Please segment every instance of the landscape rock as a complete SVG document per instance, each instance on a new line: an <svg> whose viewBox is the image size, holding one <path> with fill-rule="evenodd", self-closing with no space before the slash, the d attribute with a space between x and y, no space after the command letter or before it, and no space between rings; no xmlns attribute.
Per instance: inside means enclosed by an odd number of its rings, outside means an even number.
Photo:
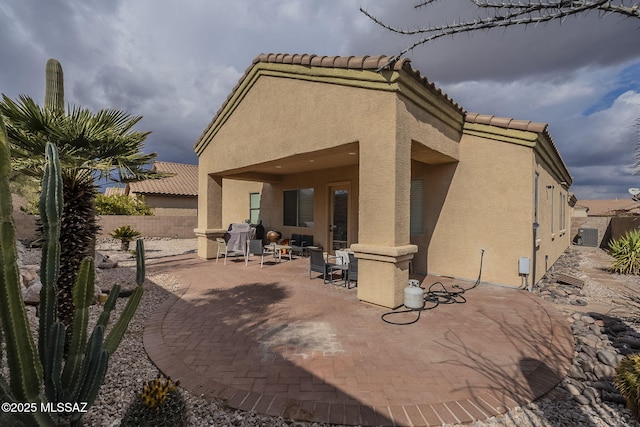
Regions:
<svg viewBox="0 0 640 427"><path fill-rule="evenodd" d="M24 287L22 291L22 296L25 304L36 305L40 304L40 291L42 287L42 284L39 279L31 283L29 287Z"/></svg>
<svg viewBox="0 0 640 427"><path fill-rule="evenodd" d="M598 360L605 364L614 368L617 366L618 362L617 358L617 354L611 351L607 350L601 350L597 352L597 356Z"/></svg>

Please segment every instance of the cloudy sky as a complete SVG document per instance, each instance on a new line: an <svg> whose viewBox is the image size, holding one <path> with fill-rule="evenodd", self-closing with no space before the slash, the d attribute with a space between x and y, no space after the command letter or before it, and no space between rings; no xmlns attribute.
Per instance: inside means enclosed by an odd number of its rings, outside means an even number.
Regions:
<svg viewBox="0 0 640 427"><path fill-rule="evenodd" d="M395 55L414 40L388 32L371 22L358 9L363 7L384 21L407 28L453 22L478 15L467 0L448 0L423 11L413 9L414 0L83 0L3 0L0 6L0 91L13 99L24 93L43 103L45 62L52 57L60 60L65 74L65 102L94 109L115 107L144 117L137 129L152 131L144 151L157 151L159 160L196 163L193 145L253 58L262 53L314 53L320 55ZM573 191L579 199L600 198L629 198L628 187L640 187L640 176L633 175L634 151L638 138L640 106L640 20L594 14L533 27L497 30L443 39L419 47L408 54L412 64L470 112L546 122L574 179Z"/></svg>

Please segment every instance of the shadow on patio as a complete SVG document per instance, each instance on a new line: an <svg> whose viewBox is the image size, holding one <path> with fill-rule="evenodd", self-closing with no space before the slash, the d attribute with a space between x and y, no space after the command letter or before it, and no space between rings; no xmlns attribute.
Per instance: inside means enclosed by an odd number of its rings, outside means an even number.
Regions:
<svg viewBox="0 0 640 427"><path fill-rule="evenodd" d="M444 423L463 423L494 416L531 401L552 389L568 371L573 354L573 339L565 319L528 293L483 284L465 294L467 304L445 305L424 313L418 323L405 326L388 325L379 318L388 310L358 302L355 290L308 279L308 260L300 259L259 268L259 262L253 261L246 268L243 262L217 263L183 256L148 264L153 273L167 272L178 277L186 289L183 295L169 299L148 322L144 334L144 343L148 354L161 371L180 381L185 388L208 397L225 399L230 407L293 419L340 424L383 425L440 425Z"/></svg>

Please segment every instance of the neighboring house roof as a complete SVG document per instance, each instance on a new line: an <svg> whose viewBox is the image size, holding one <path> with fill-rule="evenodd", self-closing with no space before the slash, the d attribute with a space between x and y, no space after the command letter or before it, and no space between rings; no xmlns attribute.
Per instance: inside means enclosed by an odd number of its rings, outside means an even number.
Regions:
<svg viewBox="0 0 640 427"><path fill-rule="evenodd" d="M640 207L640 203L634 201L630 199L615 199L613 200L580 200L578 204L587 208L587 214L590 216L615 216L621 214L630 214L632 213L637 214Z"/></svg>
<svg viewBox="0 0 640 427"><path fill-rule="evenodd" d="M174 174L173 176L157 179L149 179L143 181L128 183L129 193L146 194L184 196L198 196L198 166L196 165L167 162L158 161L154 163L152 170L158 172Z"/></svg>
<svg viewBox="0 0 640 427"><path fill-rule="evenodd" d="M106 189L105 187L104 195L106 196L121 195L125 195L126 193L126 187L107 187Z"/></svg>
<svg viewBox="0 0 640 427"><path fill-rule="evenodd" d="M395 57L383 55L371 56L320 56L312 54L285 54L263 53L256 57L240 78L238 82L219 109L195 145L196 150L210 129L232 100L236 96L244 81L258 64L287 64L295 66L300 66L355 70L383 71L381 70L404 71L443 102L461 114L465 113L464 109L451 98L443 92L419 72L411 67L411 60L407 58L396 59Z"/></svg>

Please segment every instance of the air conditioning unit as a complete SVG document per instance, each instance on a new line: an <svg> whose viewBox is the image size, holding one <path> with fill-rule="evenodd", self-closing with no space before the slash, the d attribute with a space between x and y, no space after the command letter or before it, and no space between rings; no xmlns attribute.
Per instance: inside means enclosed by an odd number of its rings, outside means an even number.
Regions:
<svg viewBox="0 0 640 427"><path fill-rule="evenodd" d="M580 228L578 231L577 241L577 245L584 246L597 247L599 244L598 233L598 229L592 228Z"/></svg>

